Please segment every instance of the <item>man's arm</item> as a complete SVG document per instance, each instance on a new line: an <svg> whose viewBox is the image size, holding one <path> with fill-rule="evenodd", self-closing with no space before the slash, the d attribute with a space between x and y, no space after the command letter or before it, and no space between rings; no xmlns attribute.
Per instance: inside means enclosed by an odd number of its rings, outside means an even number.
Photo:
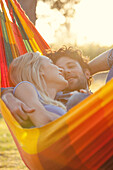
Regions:
<svg viewBox="0 0 113 170"><path fill-rule="evenodd" d="M36 89L29 83L25 82L20 84L16 87L15 92L15 96L19 99L23 101L28 107L33 108L31 107L35 108L35 111L31 114L28 113L28 115L33 124L37 127L39 127L45 125L50 122L60 117L57 114L47 111L39 100Z"/></svg>
<svg viewBox="0 0 113 170"><path fill-rule="evenodd" d="M91 70L91 75L92 75L98 72L105 71L109 70L113 63L113 49L111 49L107 51L94 58L94 59L89 62L90 72Z"/></svg>
<svg viewBox="0 0 113 170"><path fill-rule="evenodd" d="M2 99L11 112L14 117L22 126L26 126L27 123L26 122L27 118L28 120L28 115L25 113L31 113L35 110L34 108L30 108L25 104L14 96L13 93L13 89L11 88L6 88L6 89L2 91Z"/></svg>

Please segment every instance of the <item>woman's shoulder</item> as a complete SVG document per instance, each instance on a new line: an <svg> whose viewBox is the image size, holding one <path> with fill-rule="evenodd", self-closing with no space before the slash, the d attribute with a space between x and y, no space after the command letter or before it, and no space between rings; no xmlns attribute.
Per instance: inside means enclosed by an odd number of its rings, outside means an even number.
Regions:
<svg viewBox="0 0 113 170"><path fill-rule="evenodd" d="M40 97L41 97L37 89L34 84L28 81L23 81L19 83L14 87L13 93L14 95L16 90L20 85L21 87L24 86L27 88L28 86L30 88L34 88L36 92L40 99Z"/></svg>

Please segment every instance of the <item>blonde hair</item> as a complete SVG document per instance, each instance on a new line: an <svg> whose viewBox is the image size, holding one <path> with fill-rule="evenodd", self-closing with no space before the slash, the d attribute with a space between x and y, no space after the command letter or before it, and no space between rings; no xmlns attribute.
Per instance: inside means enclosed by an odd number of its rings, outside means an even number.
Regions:
<svg viewBox="0 0 113 170"><path fill-rule="evenodd" d="M9 68L9 76L10 82L12 86L16 86L19 83L23 81L27 81L30 82L35 85L35 86L42 98L42 101L39 97L39 100L44 104L50 104L58 106L64 109L66 109L64 105L62 103L52 99L48 96L47 92L47 88L46 83L44 79L41 75L40 73L41 67L43 63L42 61L43 61L44 56L43 56L38 52L32 52L19 56L18 58L14 59ZM42 84L43 82L43 86Z"/></svg>

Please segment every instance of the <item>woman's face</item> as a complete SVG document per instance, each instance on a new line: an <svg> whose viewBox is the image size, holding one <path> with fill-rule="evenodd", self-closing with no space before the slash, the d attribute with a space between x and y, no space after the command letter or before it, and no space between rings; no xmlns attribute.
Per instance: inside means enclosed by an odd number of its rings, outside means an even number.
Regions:
<svg viewBox="0 0 113 170"><path fill-rule="evenodd" d="M44 56L42 63L42 67L41 71L47 85L47 86L56 87L58 92L59 91L60 91L66 88L68 84L67 80L65 80L65 79L62 75L62 69L57 66L53 64L52 60L51 60L47 57Z"/></svg>

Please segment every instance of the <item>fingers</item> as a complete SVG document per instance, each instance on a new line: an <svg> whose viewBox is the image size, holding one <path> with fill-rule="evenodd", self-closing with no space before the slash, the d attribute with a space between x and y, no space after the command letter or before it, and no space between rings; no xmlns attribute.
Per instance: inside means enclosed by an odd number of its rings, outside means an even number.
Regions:
<svg viewBox="0 0 113 170"><path fill-rule="evenodd" d="M33 126L34 126L32 122L30 120L26 120L26 121L22 119L19 117L18 116L18 120L17 120L20 125L25 128L29 128Z"/></svg>
<svg viewBox="0 0 113 170"><path fill-rule="evenodd" d="M27 113L25 113L22 109L21 105L17 108L13 108L13 113L12 113L14 117L17 121L22 127L28 128L33 126L32 122L30 121L28 116ZM33 108L32 110L34 110Z"/></svg>
<svg viewBox="0 0 113 170"><path fill-rule="evenodd" d="M27 122L25 121L20 117L19 117L17 114L15 118L16 119L18 123L22 126Z"/></svg>
<svg viewBox="0 0 113 170"><path fill-rule="evenodd" d="M80 92L82 93L86 93L88 92L84 89L80 89Z"/></svg>
<svg viewBox="0 0 113 170"><path fill-rule="evenodd" d="M16 115L16 117L15 118L20 125L25 128L29 128L34 126L33 124L29 119L25 120L24 120L20 117Z"/></svg>
<svg viewBox="0 0 113 170"><path fill-rule="evenodd" d="M20 108L17 114L19 114L17 115L23 119L23 120L27 120L28 118L27 112L26 114L22 108L21 106Z"/></svg>
<svg viewBox="0 0 113 170"><path fill-rule="evenodd" d="M25 121L22 121L21 123L22 127L27 128L29 128L34 127L33 123L29 120Z"/></svg>
<svg viewBox="0 0 113 170"><path fill-rule="evenodd" d="M17 107L19 108L16 107L12 109L14 110L11 111L13 115L18 122L21 123L19 121L21 120L19 119L27 120L28 119L28 115L25 113L24 112L21 107L21 106L21 105Z"/></svg>
<svg viewBox="0 0 113 170"><path fill-rule="evenodd" d="M31 113L35 111L35 108L31 108L26 105L25 105L23 102L21 106L23 110L23 111L27 113Z"/></svg>

